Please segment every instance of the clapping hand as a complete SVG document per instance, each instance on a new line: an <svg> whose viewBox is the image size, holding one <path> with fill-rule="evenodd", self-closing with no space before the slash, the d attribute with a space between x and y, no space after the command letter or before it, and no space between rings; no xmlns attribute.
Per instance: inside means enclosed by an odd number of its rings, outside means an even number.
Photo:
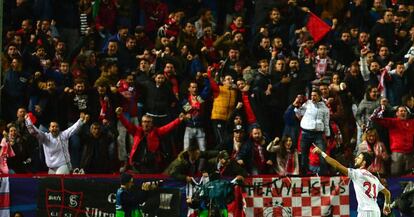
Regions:
<svg viewBox="0 0 414 217"><path fill-rule="evenodd" d="M81 112L80 115L80 119L85 123L89 121L90 117L88 114Z"/></svg>

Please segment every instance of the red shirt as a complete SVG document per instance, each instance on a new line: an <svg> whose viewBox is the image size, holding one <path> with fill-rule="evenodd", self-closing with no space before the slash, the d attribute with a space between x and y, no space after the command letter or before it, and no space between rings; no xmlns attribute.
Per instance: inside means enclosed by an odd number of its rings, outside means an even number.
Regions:
<svg viewBox="0 0 414 217"><path fill-rule="evenodd" d="M388 128L390 143L390 147L392 152L402 153L407 154L413 152L413 148L414 126L414 119L405 120L397 118L383 118L381 119L377 118L373 120L383 127Z"/></svg>

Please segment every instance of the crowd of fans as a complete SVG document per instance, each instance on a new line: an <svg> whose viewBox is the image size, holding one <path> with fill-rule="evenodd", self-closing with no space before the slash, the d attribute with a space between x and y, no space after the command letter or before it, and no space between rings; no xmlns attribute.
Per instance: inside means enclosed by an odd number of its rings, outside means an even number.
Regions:
<svg viewBox="0 0 414 217"><path fill-rule="evenodd" d="M45 0L6 0L5 5L2 63L1 129L3 133L0 155L0 173L20 173L43 172L66 174L72 171L83 173L113 173L130 170L140 173L167 173L179 179L188 181L209 168L217 169L227 175L241 175L274 174L283 175L334 174L326 166L326 161L311 153L314 144L347 165L353 165L352 156L364 152L372 153L375 160L369 170L381 176L409 174L413 171L414 103L414 6L412 1L350 0L321 1L297 0L228 0L224 1L206 0L69 0L65 1ZM332 27L322 40L316 42L306 27L310 10Z"/></svg>

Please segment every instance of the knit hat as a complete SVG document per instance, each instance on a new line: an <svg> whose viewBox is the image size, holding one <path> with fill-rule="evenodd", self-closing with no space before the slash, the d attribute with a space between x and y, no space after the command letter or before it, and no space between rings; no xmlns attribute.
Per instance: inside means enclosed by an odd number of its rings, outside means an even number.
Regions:
<svg viewBox="0 0 414 217"><path fill-rule="evenodd" d="M130 182L133 177L131 174L126 173L122 173L120 177L120 181L121 185L124 185Z"/></svg>

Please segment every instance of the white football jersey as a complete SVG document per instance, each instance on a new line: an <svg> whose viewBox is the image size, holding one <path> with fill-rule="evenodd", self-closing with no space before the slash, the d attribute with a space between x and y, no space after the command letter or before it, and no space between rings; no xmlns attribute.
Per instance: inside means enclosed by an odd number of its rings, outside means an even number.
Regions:
<svg viewBox="0 0 414 217"><path fill-rule="evenodd" d="M348 168L348 174L349 178L353 181L356 197L358 204L358 212L363 211L380 211L379 207L377 203L377 197L379 192L384 189L384 187L377 178L368 171L364 169L356 169Z"/></svg>

